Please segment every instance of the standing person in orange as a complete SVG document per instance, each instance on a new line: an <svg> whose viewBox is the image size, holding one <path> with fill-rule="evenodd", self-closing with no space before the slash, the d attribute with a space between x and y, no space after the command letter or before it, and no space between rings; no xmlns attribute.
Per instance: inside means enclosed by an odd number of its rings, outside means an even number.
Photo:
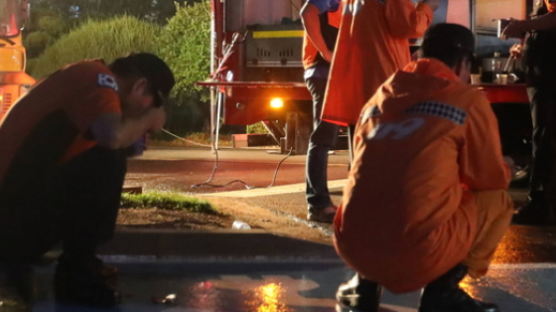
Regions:
<svg viewBox="0 0 556 312"><path fill-rule="evenodd" d="M343 200L335 219L335 246L339 254L358 274L348 283L340 286L336 297L342 304L367 311L377 311L381 285L396 293L413 291L426 286L421 298L419 312L449 312L458 311L489 312L498 311L497 306L473 299L457 285L468 272L473 278L486 274L497 245L508 227L513 213L512 201L507 192L510 176L502 156L497 121L488 101L480 91L467 85L474 48L474 35L465 27L453 24L438 24L430 28L425 35L422 48L424 58L410 64L387 80L363 108L355 133L355 156Z"/></svg>
<svg viewBox="0 0 556 312"><path fill-rule="evenodd" d="M338 125L324 121L320 119L330 65L338 31L342 11L341 0L308 0L300 11L305 31L303 55L303 61L305 70L304 79L313 100L313 130L309 142L306 165L306 198L308 206L307 220L313 221L331 223L337 209L332 203L327 185L327 173L328 151L334 146L337 139Z"/></svg>
<svg viewBox="0 0 556 312"><path fill-rule="evenodd" d="M354 125L363 106L385 80L396 71L404 67L410 60L409 39L421 37L432 22L434 10L438 8L440 0L423 0L416 6L409 0L347 0L346 9L343 15L339 30L338 40L331 69L322 116L323 120L342 125Z"/></svg>

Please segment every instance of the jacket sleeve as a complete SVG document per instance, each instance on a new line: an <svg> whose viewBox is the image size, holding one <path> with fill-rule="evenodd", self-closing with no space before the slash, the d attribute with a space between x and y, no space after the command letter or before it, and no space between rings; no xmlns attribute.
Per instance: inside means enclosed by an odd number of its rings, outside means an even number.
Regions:
<svg viewBox="0 0 556 312"><path fill-rule="evenodd" d="M460 151L459 160L461 181L471 190L476 191L502 189L507 189L510 181L510 172L503 158L497 120L487 99L481 94L475 91L470 99L472 103L470 107L465 125L464 141Z"/></svg>
<svg viewBox="0 0 556 312"><path fill-rule="evenodd" d="M385 17L388 28L393 37L410 39L411 38L418 38L423 36L426 30L431 23L433 18L433 11L427 4L420 2L416 8L410 0L385 0Z"/></svg>

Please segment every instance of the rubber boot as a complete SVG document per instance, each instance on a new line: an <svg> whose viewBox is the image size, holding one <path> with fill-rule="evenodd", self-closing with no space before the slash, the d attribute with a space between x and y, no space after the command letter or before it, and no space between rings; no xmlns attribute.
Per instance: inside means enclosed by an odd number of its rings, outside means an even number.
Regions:
<svg viewBox="0 0 556 312"><path fill-rule="evenodd" d="M115 289L113 284L114 278L113 274L107 277L103 269L104 267L98 258L94 257L74 257L63 254L58 260L54 279L55 287L55 298L58 303L82 305L96 307L112 307L116 305L120 302L120 295Z"/></svg>
<svg viewBox="0 0 556 312"><path fill-rule="evenodd" d="M355 274L351 280L346 283L341 284L338 289L336 294L336 298L339 304L345 308L368 312L377 312L379 308L381 295L382 295L382 287L376 283L362 278L359 274Z"/></svg>
<svg viewBox="0 0 556 312"><path fill-rule="evenodd" d="M459 286L459 282L464 278L467 273L467 267L460 264L455 267L437 279L426 286L421 297L419 312L499 312L498 307L494 304L484 302L474 299L462 289Z"/></svg>

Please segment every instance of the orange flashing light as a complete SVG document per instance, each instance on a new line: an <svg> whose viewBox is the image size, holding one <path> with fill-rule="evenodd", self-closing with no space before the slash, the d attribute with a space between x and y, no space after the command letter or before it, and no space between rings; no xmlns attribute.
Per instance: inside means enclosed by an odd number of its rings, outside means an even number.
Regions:
<svg viewBox="0 0 556 312"><path fill-rule="evenodd" d="M276 97L277 98L272 98L270 101L270 107L274 109L282 109L284 106L284 100L282 98Z"/></svg>

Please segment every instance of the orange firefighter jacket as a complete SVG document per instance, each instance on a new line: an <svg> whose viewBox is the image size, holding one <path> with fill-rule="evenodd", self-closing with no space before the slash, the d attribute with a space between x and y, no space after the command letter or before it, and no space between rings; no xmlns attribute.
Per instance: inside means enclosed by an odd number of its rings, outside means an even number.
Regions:
<svg viewBox="0 0 556 312"><path fill-rule="evenodd" d="M416 7L410 0L347 0L341 22L324 105L322 119L331 122L342 125L349 124L355 124L363 106L385 80L396 71L410 62L409 38L421 37L433 19L433 11L428 5L421 3Z"/></svg>
<svg viewBox="0 0 556 312"><path fill-rule="evenodd" d="M121 114L121 104L116 81L114 75L102 60L88 60L72 64L56 72L37 84L23 97L14 104L8 113L0 122L0 187L3 185L8 174L15 175L20 169L39 168L46 168L68 160L96 145L95 141L87 135L89 128L98 117L107 113Z"/></svg>
<svg viewBox="0 0 556 312"><path fill-rule="evenodd" d="M355 132L355 157L344 192L343 202L335 218L335 245L338 252L348 264L365 277L378 282L393 292L412 291L424 286L463 260L468 253L477 233L477 207L473 195L474 191L507 189L509 181L509 174L503 160L497 122L489 103L481 91L459 82L458 78L445 64L433 59L423 59L409 65L406 71L399 71L383 85L364 107Z"/></svg>
<svg viewBox="0 0 556 312"><path fill-rule="evenodd" d="M303 65L305 69L307 69L315 65L319 52L310 40L305 30L303 40ZM343 8L343 2L339 2L341 3L336 11L324 13L327 14L327 21L329 26L333 28L338 29L340 24L341 19L341 15ZM323 34L324 36L329 34Z"/></svg>

